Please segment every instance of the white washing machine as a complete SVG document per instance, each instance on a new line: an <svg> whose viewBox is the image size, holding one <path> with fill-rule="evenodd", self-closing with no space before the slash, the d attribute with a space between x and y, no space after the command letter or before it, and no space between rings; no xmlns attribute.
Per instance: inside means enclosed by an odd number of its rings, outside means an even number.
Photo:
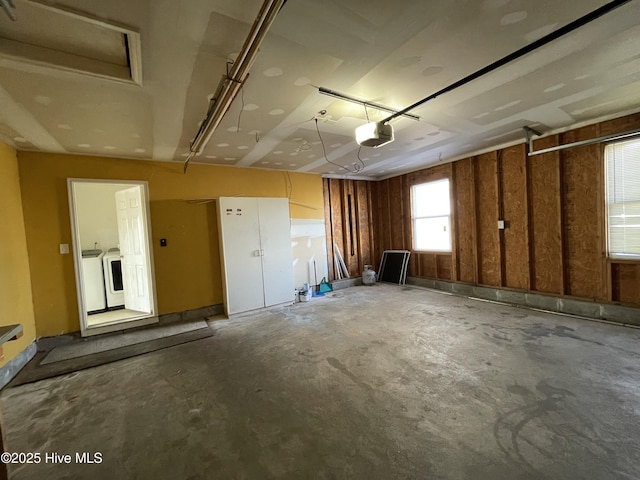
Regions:
<svg viewBox="0 0 640 480"><path fill-rule="evenodd" d="M106 309L106 304L104 280L103 269L103 260L104 252L97 249L95 250L82 250L83 289L85 298L85 306L88 313L103 311Z"/></svg>
<svg viewBox="0 0 640 480"><path fill-rule="evenodd" d="M107 308L112 309L124 307L124 288L123 283L120 252L119 248L112 248L107 251L103 258L104 274L104 287L106 295Z"/></svg>

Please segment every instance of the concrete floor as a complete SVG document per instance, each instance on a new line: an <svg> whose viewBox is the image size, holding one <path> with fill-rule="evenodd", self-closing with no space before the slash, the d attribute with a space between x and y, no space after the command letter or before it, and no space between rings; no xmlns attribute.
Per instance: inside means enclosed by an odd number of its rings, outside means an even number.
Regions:
<svg viewBox="0 0 640 480"><path fill-rule="evenodd" d="M640 330L592 322L456 297L417 288L377 284L371 287L355 287L304 303L212 323L216 336L103 366L1 392L2 427L8 452L40 452L44 460L38 465L9 466L11 479L340 479L637 479L640 471ZM102 453L102 464L45 464L44 453L74 454L78 452Z"/></svg>

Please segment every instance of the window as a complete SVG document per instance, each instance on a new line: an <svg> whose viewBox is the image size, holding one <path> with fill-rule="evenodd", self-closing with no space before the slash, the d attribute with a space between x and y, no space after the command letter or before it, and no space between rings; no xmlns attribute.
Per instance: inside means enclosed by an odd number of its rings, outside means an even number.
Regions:
<svg viewBox="0 0 640 480"><path fill-rule="evenodd" d="M449 179L444 179L413 186L412 192L413 250L451 252Z"/></svg>
<svg viewBox="0 0 640 480"><path fill-rule="evenodd" d="M608 145L605 149L607 202L608 236L608 248L609 256L620 258L640 258L640 140L632 140Z"/></svg>

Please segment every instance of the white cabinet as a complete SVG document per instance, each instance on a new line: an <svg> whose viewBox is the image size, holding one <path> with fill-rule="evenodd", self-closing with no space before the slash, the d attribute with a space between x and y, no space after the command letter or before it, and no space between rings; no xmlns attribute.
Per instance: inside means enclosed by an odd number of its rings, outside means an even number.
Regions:
<svg viewBox="0 0 640 480"><path fill-rule="evenodd" d="M260 198L220 197L218 201L220 247L222 264L224 305L227 315L294 301L293 271L291 248L289 203L287 198Z"/></svg>

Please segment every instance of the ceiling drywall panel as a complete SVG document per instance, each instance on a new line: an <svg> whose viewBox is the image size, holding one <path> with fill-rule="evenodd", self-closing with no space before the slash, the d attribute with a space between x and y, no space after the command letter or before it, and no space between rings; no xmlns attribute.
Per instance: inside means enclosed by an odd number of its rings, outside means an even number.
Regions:
<svg viewBox="0 0 640 480"><path fill-rule="evenodd" d="M536 126L545 133L604 118L640 110L637 46L640 42L640 1L634 0L542 48L415 109L419 122L403 118L393 120L396 141L377 149L359 148L354 140L354 129L365 122L382 120L389 114L319 94L319 86L400 110L603 5L606 1L559 2L548 0L488 0L473 2L458 0L405 0L374 5L364 0L323 1L299 0L285 2L259 52L248 79L204 150L192 162L339 174L346 171L327 159L351 170L359 152L366 169L359 174L381 178L523 140L522 125ZM228 0L152 1L50 0L49 6L66 9L107 24L120 25L140 34L143 81L140 86L120 84L63 71L45 73L28 64L19 65L0 59L0 134L20 148L183 162L208 107L208 100L241 47L261 7L261 0ZM77 39L38 28L27 34L49 50ZM21 33L28 10L47 12L29 0L17 0L18 21L9 28ZM82 41L75 54L106 39L89 40L91 33L77 31ZM55 22L49 14L32 19L33 26ZM327 145L326 159L319 143L314 118ZM114 50L107 54L111 62L122 63L122 55Z"/></svg>

